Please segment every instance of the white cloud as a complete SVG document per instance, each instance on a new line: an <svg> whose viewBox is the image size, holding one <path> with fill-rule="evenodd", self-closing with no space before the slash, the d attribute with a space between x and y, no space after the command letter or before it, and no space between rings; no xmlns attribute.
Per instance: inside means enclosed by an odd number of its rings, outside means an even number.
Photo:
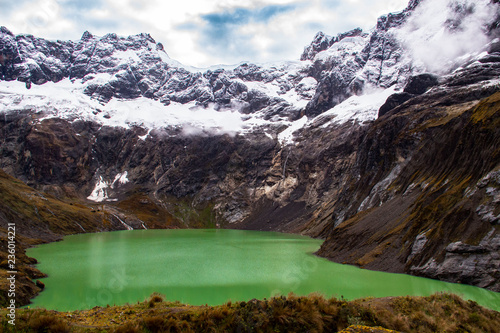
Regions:
<svg viewBox="0 0 500 333"><path fill-rule="evenodd" d="M54 0L34 0L36 1L20 2L18 7L8 18L0 17L7 27L13 31L36 35L42 34L46 36L57 35L61 35L63 39L66 37L65 32L72 31L76 28L70 20L62 16L61 7L58 1Z"/></svg>
<svg viewBox="0 0 500 333"><path fill-rule="evenodd" d="M163 43L167 52L171 57L189 65L204 66L222 63L237 63L241 61L265 62L275 60L287 60L298 59L304 47L310 42L317 31L322 30L327 34L334 35L359 26L366 30L375 25L377 17L388 12L401 10L407 5L407 0L352 0L348 1L326 0L303 1L299 0L220 0L216 1L196 0L167 1L153 0L148 1L128 0L97 0L85 2L66 0L25 0L10 6L10 10L0 14L1 23L15 33L28 33L51 39L78 39L86 29L96 35L103 35L109 32L115 32L120 35L127 35L148 32L159 42ZM231 33L230 43L208 47L212 39L217 40L218 36L206 36L206 30L209 23L203 17L208 14L229 13L238 7L251 11L268 6L289 6L287 10L277 12L266 20L250 20L235 26ZM74 11L68 10L71 5Z"/></svg>
<svg viewBox="0 0 500 333"><path fill-rule="evenodd" d="M453 62L457 59L463 59L475 56L487 42L488 38L483 30L485 24L494 22L496 15L496 8L487 0L435 0L423 2L401 30L397 31L397 35L400 39L413 53L413 58L420 62L427 70L438 73L448 71L459 65Z"/></svg>

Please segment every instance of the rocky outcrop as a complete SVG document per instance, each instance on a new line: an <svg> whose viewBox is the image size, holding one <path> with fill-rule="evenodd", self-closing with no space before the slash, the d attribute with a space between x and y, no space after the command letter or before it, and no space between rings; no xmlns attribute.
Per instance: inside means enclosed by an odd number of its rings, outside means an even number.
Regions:
<svg viewBox="0 0 500 333"><path fill-rule="evenodd" d="M420 95L426 92L430 88L439 84L439 79L437 75L425 73L410 77L403 91L405 93L416 95Z"/></svg>
<svg viewBox="0 0 500 333"><path fill-rule="evenodd" d="M362 35L363 33L362 29L357 28L347 32L339 34L335 37L327 36L321 31L316 34L311 44L304 48L304 51L301 56L299 60L313 60L318 53L326 50L336 43L348 37L356 37Z"/></svg>
<svg viewBox="0 0 500 333"><path fill-rule="evenodd" d="M410 58L404 56L403 46L390 29L399 27L405 23L406 19L418 4L420 1L411 1L406 9L400 13L383 16L379 18L375 29L369 33L363 33L359 28L344 34L340 34L334 38L326 36L322 33L318 33L312 43L304 51L300 59L311 59L313 63L313 75L319 83L316 93L305 109L306 114L315 116L337 105L352 95L362 94L365 88L398 86L403 87L410 76L420 70L412 66Z"/></svg>
<svg viewBox="0 0 500 333"><path fill-rule="evenodd" d="M407 83L402 92L391 95L386 101L380 108L378 113L378 117L381 117L398 106L409 100L417 95L420 95L424 93L429 89L434 86L438 85L439 81L439 76L427 73L423 73L425 74L420 74L410 77Z"/></svg>
<svg viewBox="0 0 500 333"><path fill-rule="evenodd" d="M403 93L396 93L390 96L389 97L386 101L380 108L378 112L378 117L382 117L390 111L394 109L398 106L411 99L415 96L414 95L406 92L401 92Z"/></svg>
<svg viewBox="0 0 500 333"><path fill-rule="evenodd" d="M492 228L491 232L482 239L479 245L471 245L463 243L460 241L451 243L446 247L443 261L439 263L433 258L423 265L409 268L412 274L424 276L442 280L474 285L493 289L499 291L498 282L500 275L499 265L500 257L500 237Z"/></svg>
<svg viewBox="0 0 500 333"><path fill-rule="evenodd" d="M497 274L499 270L497 243L498 232L494 226L499 220L495 189L495 175L500 165L495 147L499 144L498 132L494 127L498 120L498 93L480 102L462 100L463 93L470 97L481 93L490 94L484 85L479 85L474 91L470 86L463 92L447 90L447 94L441 97L439 92L425 94L426 98L420 102L410 100L377 121L358 149L359 174L361 178L350 196L351 205L358 208L359 214L346 212L351 218L332 229L318 254L343 262L355 264L368 268L410 273L449 281L473 284L499 291ZM351 203L355 198L363 199L360 205ZM363 194L362 186L372 189ZM410 135L415 128L419 128L418 134ZM386 171L380 174L382 164Z"/></svg>

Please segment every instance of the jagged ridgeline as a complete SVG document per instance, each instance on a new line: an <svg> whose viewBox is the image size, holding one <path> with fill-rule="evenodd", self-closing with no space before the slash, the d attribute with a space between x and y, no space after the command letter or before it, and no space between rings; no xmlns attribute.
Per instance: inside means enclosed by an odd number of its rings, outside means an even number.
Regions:
<svg viewBox="0 0 500 333"><path fill-rule="evenodd" d="M3 188L0 212L1 228L16 219L23 246L53 240L67 234L93 231L148 228L222 227L299 233L326 239L318 254L334 260L372 269L405 273L470 284L500 292L500 160L499 105L500 78L499 7L497 1L411 1L405 10L380 17L371 31L357 29L332 37L319 32L297 61L263 64L246 63L202 69L186 66L168 57L164 46L145 33L124 38L112 33L101 37L85 32L78 41L52 41L29 35L15 35L4 27L0 28L0 166L6 174L0 174ZM27 278L39 274L26 268Z"/></svg>

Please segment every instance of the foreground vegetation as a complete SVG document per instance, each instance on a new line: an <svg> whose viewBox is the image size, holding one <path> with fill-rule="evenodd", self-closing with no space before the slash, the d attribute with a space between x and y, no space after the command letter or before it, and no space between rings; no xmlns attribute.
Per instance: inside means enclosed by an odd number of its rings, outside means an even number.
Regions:
<svg viewBox="0 0 500 333"><path fill-rule="evenodd" d="M60 312L38 309L18 309L15 328L9 324L5 310L1 311L2 316L1 327L3 332L324 332L389 332L393 331L416 332L497 332L500 324L500 313L486 309L471 301L465 301L455 295L438 293L428 297L408 297L370 298L351 301L328 299L313 294L306 297L291 295L287 297L275 297L268 300L253 300L246 302L231 302L218 306L190 306L175 302L166 302L162 296L154 294L146 301L132 305L99 307L84 311Z"/></svg>

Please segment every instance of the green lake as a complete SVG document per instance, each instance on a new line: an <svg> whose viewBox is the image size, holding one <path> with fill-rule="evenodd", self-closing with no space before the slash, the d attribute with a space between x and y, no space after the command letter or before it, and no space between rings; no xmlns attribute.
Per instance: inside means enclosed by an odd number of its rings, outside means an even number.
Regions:
<svg viewBox="0 0 500 333"><path fill-rule="evenodd" d="M429 295L436 292L450 292L475 301L484 306L500 311L500 294L471 286L448 283L406 275L370 271L347 265L337 264L311 254L319 249L322 241L303 236L270 232L226 230L136 230L67 236L60 242L45 244L28 250L27 254L39 260L38 268L50 277L41 280L47 285L31 306L63 311L91 308L95 306L118 305L142 301L154 292L162 293L169 300L196 305L204 304L215 305L227 302L267 298L280 294L286 295L291 292L303 296L317 291L327 297L333 296L350 300L370 296L377 297L407 295Z"/></svg>

